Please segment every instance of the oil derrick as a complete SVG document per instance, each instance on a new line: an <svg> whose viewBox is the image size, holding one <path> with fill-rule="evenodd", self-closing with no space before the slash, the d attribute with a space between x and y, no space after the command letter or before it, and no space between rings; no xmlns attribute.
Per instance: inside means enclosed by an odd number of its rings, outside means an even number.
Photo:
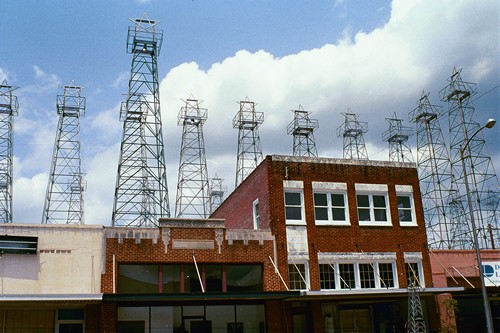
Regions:
<svg viewBox="0 0 500 333"><path fill-rule="evenodd" d="M420 284L416 275L415 271L411 270L412 277L409 279L408 292L408 314L407 333L427 333L419 292L420 292Z"/></svg>
<svg viewBox="0 0 500 333"><path fill-rule="evenodd" d="M0 86L0 223L9 223L13 222L12 193L13 169L13 117L18 115L18 103L17 96L13 95L13 92L17 87L10 86L5 79Z"/></svg>
<svg viewBox="0 0 500 333"><path fill-rule="evenodd" d="M337 137L343 137L343 159L363 159L368 160L368 156L364 140L364 133L366 133L368 127L366 122L362 122L358 120L358 115L350 112L349 108L347 113L341 113L345 116L344 124L343 124L337 128Z"/></svg>
<svg viewBox="0 0 500 333"><path fill-rule="evenodd" d="M143 227L155 227L159 217L170 217L161 119L157 61L157 57L160 53L163 37L163 32L156 29L157 22L144 18L132 20L135 25L128 27L127 52L132 54L132 59L128 93L125 101L121 103L120 118L123 122L123 130L115 191L112 219L112 226Z"/></svg>
<svg viewBox="0 0 500 333"><path fill-rule="evenodd" d="M209 187L210 209L210 213L213 213L220 205L223 201L223 199L224 195L227 190L227 185L226 187L223 183L223 179L219 178L216 173L215 177L209 179Z"/></svg>
<svg viewBox="0 0 500 333"><path fill-rule="evenodd" d="M84 224L83 193L85 186L81 169L80 144L80 118L85 115L85 98L81 96L81 87L71 84L64 87L64 95L57 95L57 112L59 116L59 121L57 129L50 172L45 201L42 223L49 224Z"/></svg>
<svg viewBox="0 0 500 333"><path fill-rule="evenodd" d="M489 227L487 223L495 212L488 209L488 206L484 204L490 195L490 190L497 193L500 191L497 178L492 163L482 132L477 132L482 127L475 119L475 110L471 98L476 94L475 84L463 81L461 77L461 71L455 68L452 75L448 80L448 84L440 93L442 100L448 104L451 169L452 173L453 187L458 191L457 196L460 201L466 202L466 193L465 184L467 180L470 187L473 214L476 221L479 248L492 248L492 238L499 238L500 230L498 224ZM464 177L460 150L463 146L465 148L464 155L466 172L468 180ZM468 206L464 215L468 221ZM493 237L490 237L490 230L492 230ZM471 237L470 244L474 243ZM472 233L468 236L473 237Z"/></svg>
<svg viewBox="0 0 500 333"><path fill-rule="evenodd" d="M233 119L233 128L238 129L238 143L237 162L235 187L237 187L255 168L262 160L262 151L258 129L264 120L264 114L261 112L256 112L255 107L256 103L249 101L247 96L245 101L239 101L240 109Z"/></svg>
<svg viewBox="0 0 500 333"><path fill-rule="evenodd" d="M440 108L431 104L426 93L422 92L418 105L409 115L411 121L416 124L417 158L427 234L428 244L431 248L443 249L454 248L460 248L464 245L457 245L470 231L466 224L460 223L460 219L455 219L451 217L460 217L463 211L463 207L460 202L455 199L454 192L450 191L451 186L450 163L447 147L439 123L441 112Z"/></svg>
<svg viewBox="0 0 500 333"><path fill-rule="evenodd" d="M207 118L207 109L199 107L199 101L190 96L192 98L184 100L185 104L181 109L178 115L178 125L183 127L177 190L176 207L175 216L187 218L207 218L210 212L209 191L209 185L205 150L203 132L203 126Z"/></svg>
<svg viewBox="0 0 500 333"><path fill-rule="evenodd" d="M314 131L319 127L318 120L309 118L310 112L303 110L303 108L300 104L298 110L291 110L294 114L294 118L287 128L287 134L293 135L293 156L300 156L317 157L317 151L314 136Z"/></svg>
<svg viewBox="0 0 500 333"><path fill-rule="evenodd" d="M384 141L389 143L389 160L396 162L413 162L413 159L410 147L409 148L408 141L409 137L412 133L411 129L402 125L402 119L398 119L395 112L392 118L385 118L389 123L389 129L383 133L382 137Z"/></svg>

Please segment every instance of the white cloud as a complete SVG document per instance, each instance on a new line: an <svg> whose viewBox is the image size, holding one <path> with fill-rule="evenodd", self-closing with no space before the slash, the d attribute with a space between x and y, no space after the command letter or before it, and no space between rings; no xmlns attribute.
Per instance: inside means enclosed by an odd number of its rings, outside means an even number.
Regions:
<svg viewBox="0 0 500 333"><path fill-rule="evenodd" d="M48 178L48 173L39 173L30 178L23 177L15 179L13 186L14 207L13 218L16 223L26 223L37 224L42 220L43 208L45 197Z"/></svg>
<svg viewBox="0 0 500 333"><path fill-rule="evenodd" d="M57 74L51 73L47 73L38 66L33 64L33 70L35 78L37 83L33 85L23 87L23 91L27 93L34 93L41 94L57 89L61 84L61 80Z"/></svg>
<svg viewBox="0 0 500 333"><path fill-rule="evenodd" d="M129 77L129 72L123 71L122 73L121 71L111 85L111 87L117 88L120 87L126 83Z"/></svg>
<svg viewBox="0 0 500 333"><path fill-rule="evenodd" d="M286 136L286 125L293 119L290 110L301 104L320 121L320 127L316 133L317 150L329 157L342 157L342 142L335 134L335 130L343 121L341 114L349 107L370 125L366 139L370 159L387 159L388 151L380 137L387 128L386 118L396 112L405 122L406 126L415 126L407 121L407 114L414 108L422 90L430 91L437 99L439 89L445 86L454 66L464 67L463 78L472 81L496 81L499 70L498 56L500 52L497 32L499 3L491 1L437 1L425 0L413 1L395 0L392 5L391 18L387 24L370 32L353 33L346 28L343 38L336 44L328 44L318 49L306 50L280 58L262 50L254 53L242 50L203 71L196 63L184 63L172 69L161 82L160 89L168 158L179 158L181 128L176 128L176 116L182 104L180 98L186 98L192 93L196 98L205 100L203 106L208 108L208 119L205 125L205 140L211 177L216 172L231 186L234 181L236 159L237 131L232 128L232 119L238 110L236 102L247 97L258 103L257 110L265 113L265 121L260 130L264 154L280 153L291 154L291 136ZM175 179L169 177L170 191L175 190ZM224 173L212 169L223 165Z"/></svg>
<svg viewBox="0 0 500 333"><path fill-rule="evenodd" d="M0 83L2 83L5 79L6 81L8 77L6 72L1 68L0 69Z"/></svg>

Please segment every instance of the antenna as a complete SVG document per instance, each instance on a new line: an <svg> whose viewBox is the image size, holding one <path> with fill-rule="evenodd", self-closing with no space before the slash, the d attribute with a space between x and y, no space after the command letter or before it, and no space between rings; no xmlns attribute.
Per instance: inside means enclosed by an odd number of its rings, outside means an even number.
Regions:
<svg viewBox="0 0 500 333"><path fill-rule="evenodd" d="M203 133L203 126L207 118L207 109L198 107L201 101L196 100L192 95L189 99L183 100L185 104L181 109L178 115L178 125L183 127L178 176L176 207L175 217L208 218L210 208L209 195L209 187L207 167Z"/></svg>
<svg viewBox="0 0 500 333"><path fill-rule="evenodd" d="M13 117L18 115L18 110L19 106L17 96L13 95L13 91L18 88L8 84L6 79L0 85L0 223L9 223L13 222L12 184L13 180Z"/></svg>
<svg viewBox="0 0 500 333"><path fill-rule="evenodd" d="M157 22L150 20L146 17L133 20L134 25L128 28L127 52L132 54L132 58L128 93L126 99L121 105L120 118L123 122L123 130L115 191L112 219L112 226L139 227L157 227L159 217L170 217L161 118L157 61L157 57L160 53L163 36L163 32L156 29Z"/></svg>
<svg viewBox="0 0 500 333"><path fill-rule="evenodd" d="M291 110L294 114L294 118L287 128L287 134L293 135L293 156L302 156L317 157L317 151L314 136L314 132L319 126L318 120L308 118L311 112L305 111L300 104L298 110Z"/></svg>
<svg viewBox="0 0 500 333"><path fill-rule="evenodd" d="M258 129L264 120L264 114L261 112L256 112L255 107L256 103L249 101L248 97L246 97L245 101L239 101L240 109L233 119L233 128L238 129L238 145L237 162L235 187L237 187L256 167L262 160L262 151Z"/></svg>
<svg viewBox="0 0 500 333"><path fill-rule="evenodd" d="M64 95L57 95L57 112L59 116L59 121L57 129L44 207L42 223L47 224L57 223L62 224L84 224L83 193L85 186L81 169L80 144L80 118L85 116L85 98L81 96L81 87L73 84L73 81L70 85L64 86Z"/></svg>

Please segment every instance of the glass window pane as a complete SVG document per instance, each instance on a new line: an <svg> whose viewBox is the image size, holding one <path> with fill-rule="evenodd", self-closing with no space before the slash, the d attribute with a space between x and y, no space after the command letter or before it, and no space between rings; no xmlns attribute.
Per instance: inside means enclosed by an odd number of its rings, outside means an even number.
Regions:
<svg viewBox="0 0 500 333"><path fill-rule="evenodd" d="M315 219L323 221L328 220L328 212L327 208L315 208Z"/></svg>
<svg viewBox="0 0 500 333"><path fill-rule="evenodd" d="M212 332L216 333L221 332L227 333L227 324L235 322L235 305L208 305L205 307L206 311L206 320L211 321L212 325Z"/></svg>
<svg viewBox="0 0 500 333"><path fill-rule="evenodd" d="M201 287L198 275L196 269L195 265L183 265L184 281L184 292L202 292ZM199 269L201 270L201 266L199 265ZM201 276L201 272L200 270L200 274Z"/></svg>
<svg viewBox="0 0 500 333"><path fill-rule="evenodd" d="M364 264L359 264L360 282L362 288L375 288L375 279L374 270L372 264L366 263L362 263Z"/></svg>
<svg viewBox="0 0 500 333"><path fill-rule="evenodd" d="M387 221L387 214L385 209L374 209L374 213L375 221Z"/></svg>
<svg viewBox="0 0 500 333"><path fill-rule="evenodd" d="M344 207L344 195L342 194L331 194L331 198L332 206L340 207Z"/></svg>
<svg viewBox="0 0 500 333"><path fill-rule="evenodd" d="M369 199L368 195L357 195L357 206L360 207L369 207Z"/></svg>
<svg viewBox="0 0 500 333"><path fill-rule="evenodd" d="M373 201L374 207L386 207L385 196L381 195L373 195Z"/></svg>
<svg viewBox="0 0 500 333"><path fill-rule="evenodd" d="M163 265L162 285L162 289L164 293L180 292L180 265Z"/></svg>
<svg viewBox="0 0 500 333"><path fill-rule="evenodd" d="M343 263L339 264L340 285L341 289L350 289L355 288L355 280L354 265L352 264L341 264Z"/></svg>
<svg viewBox="0 0 500 333"><path fill-rule="evenodd" d="M289 220L302 220L301 213L301 207L286 207L285 211L286 213L286 219Z"/></svg>
<svg viewBox="0 0 500 333"><path fill-rule="evenodd" d="M305 274L305 265L303 264L290 264L288 265L289 269L289 274L290 290L302 290L306 289L306 285L304 280L306 275Z"/></svg>
<svg viewBox="0 0 500 333"><path fill-rule="evenodd" d="M398 212L399 216L399 220L403 222L410 222L412 221L412 217L411 210L401 209Z"/></svg>
<svg viewBox="0 0 500 333"><path fill-rule="evenodd" d="M222 291L222 266L220 265L205 265L205 277L206 291Z"/></svg>
<svg viewBox="0 0 500 333"><path fill-rule="evenodd" d="M411 208L410 197L408 196L398 196L397 199L398 204L398 208Z"/></svg>
<svg viewBox="0 0 500 333"><path fill-rule="evenodd" d="M379 266L380 284L382 288L389 288L394 287L394 282L393 265L390 263L380 263Z"/></svg>
<svg viewBox="0 0 500 333"><path fill-rule="evenodd" d="M331 265L327 264L321 264L319 265L320 273L320 288L323 289L335 289L335 277L334 270Z"/></svg>
<svg viewBox="0 0 500 333"><path fill-rule="evenodd" d="M266 322L265 313L265 305L236 305L236 323L242 323L243 331L244 333L251 332L265 332L265 320ZM228 332L227 330L223 332Z"/></svg>
<svg viewBox="0 0 500 333"><path fill-rule="evenodd" d="M119 265L118 280L118 293L158 293L158 265Z"/></svg>
<svg viewBox="0 0 500 333"><path fill-rule="evenodd" d="M227 291L263 291L262 276L262 265L225 265L226 279L226 285Z"/></svg>
<svg viewBox="0 0 500 333"><path fill-rule="evenodd" d="M346 220L345 215L345 209L343 208L333 208L332 211L332 216L334 221L344 221Z"/></svg>
<svg viewBox="0 0 500 333"><path fill-rule="evenodd" d="M296 192L286 192L285 195L285 205L301 205L301 197L300 193Z"/></svg>
<svg viewBox="0 0 500 333"><path fill-rule="evenodd" d="M314 193L314 205L317 206L327 206L327 197L326 193Z"/></svg>
<svg viewBox="0 0 500 333"><path fill-rule="evenodd" d="M368 209L358 209L358 215L359 221L370 221L370 210Z"/></svg>

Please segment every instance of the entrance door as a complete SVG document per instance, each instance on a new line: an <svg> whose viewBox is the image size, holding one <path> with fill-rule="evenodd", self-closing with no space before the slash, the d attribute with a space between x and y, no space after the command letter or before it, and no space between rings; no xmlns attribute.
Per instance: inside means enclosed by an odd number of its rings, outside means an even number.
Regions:
<svg viewBox="0 0 500 333"><path fill-rule="evenodd" d="M299 308L292 308L292 317L293 333L307 333L312 332L311 318L310 309L307 307L301 307Z"/></svg>

